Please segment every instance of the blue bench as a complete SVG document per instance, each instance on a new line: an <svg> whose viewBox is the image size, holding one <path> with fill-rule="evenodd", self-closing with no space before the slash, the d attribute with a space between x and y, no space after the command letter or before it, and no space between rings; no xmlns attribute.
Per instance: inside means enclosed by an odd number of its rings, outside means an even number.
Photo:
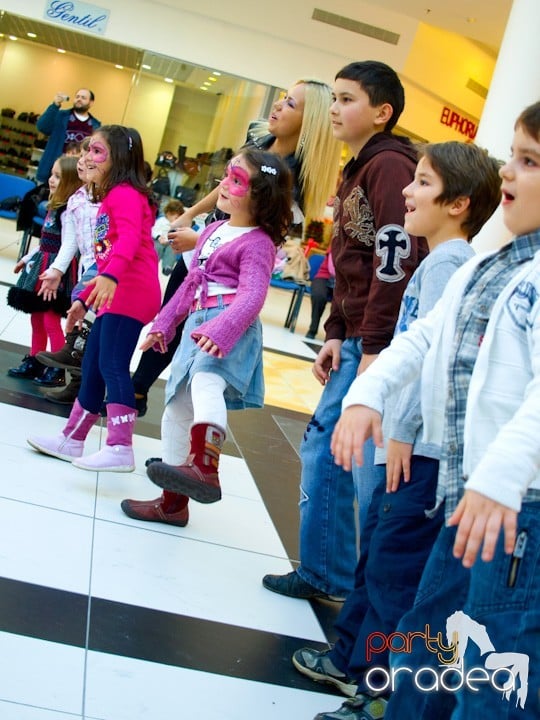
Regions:
<svg viewBox="0 0 540 720"><path fill-rule="evenodd" d="M0 202L9 199L15 200L17 197L19 201L30 191L36 187L35 183L31 180L6 173L0 173ZM0 217L11 219L16 219L17 215L17 208L9 209L2 209L0 206Z"/></svg>

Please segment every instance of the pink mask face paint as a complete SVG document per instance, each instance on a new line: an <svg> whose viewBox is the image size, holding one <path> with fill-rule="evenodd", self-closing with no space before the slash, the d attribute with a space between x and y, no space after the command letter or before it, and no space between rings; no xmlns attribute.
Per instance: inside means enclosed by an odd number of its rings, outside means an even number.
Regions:
<svg viewBox="0 0 540 720"><path fill-rule="evenodd" d="M243 197L248 194L250 186L250 177L247 171L238 165L230 165L227 166L225 176L221 182L228 191L231 196L239 197Z"/></svg>
<svg viewBox="0 0 540 720"><path fill-rule="evenodd" d="M90 144L86 158L88 160L96 164L102 164L106 162L109 158L109 150L102 142L97 141Z"/></svg>

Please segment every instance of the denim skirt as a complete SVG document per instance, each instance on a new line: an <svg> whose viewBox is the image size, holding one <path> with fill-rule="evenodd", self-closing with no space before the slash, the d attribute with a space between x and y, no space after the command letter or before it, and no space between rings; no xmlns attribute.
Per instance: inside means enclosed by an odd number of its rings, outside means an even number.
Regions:
<svg viewBox="0 0 540 720"><path fill-rule="evenodd" d="M169 402L184 381L189 385L194 374L198 372L208 372L217 374L226 380L227 386L224 395L227 409L231 410L262 407L264 403L264 385L262 347L262 325L258 318L252 323L227 356L223 358L218 358L200 350L190 334L203 323L212 319L224 311L223 308L216 307L194 311L187 317L180 344L172 360L169 378L165 390L165 403Z"/></svg>

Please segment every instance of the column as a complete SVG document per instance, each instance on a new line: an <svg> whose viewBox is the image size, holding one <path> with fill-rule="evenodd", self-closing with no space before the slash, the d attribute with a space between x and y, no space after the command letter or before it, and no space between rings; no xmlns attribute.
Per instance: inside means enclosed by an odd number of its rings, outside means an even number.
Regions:
<svg viewBox="0 0 540 720"><path fill-rule="evenodd" d="M480 122L475 144L487 148L493 156L505 161L509 158L515 120L525 107L540 100L540 43L535 29L540 28L540 2L536 0L514 0L509 17ZM496 249L508 241L510 235L503 222L501 209L499 208L473 241L473 247L478 251Z"/></svg>

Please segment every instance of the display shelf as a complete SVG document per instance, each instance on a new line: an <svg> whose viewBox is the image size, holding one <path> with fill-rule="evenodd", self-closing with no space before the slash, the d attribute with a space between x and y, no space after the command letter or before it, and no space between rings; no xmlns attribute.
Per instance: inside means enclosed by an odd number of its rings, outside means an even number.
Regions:
<svg viewBox="0 0 540 720"><path fill-rule="evenodd" d="M0 116L0 171L22 176L26 176L28 171L28 167L33 156L35 142L38 137L38 133L35 124L4 116Z"/></svg>

